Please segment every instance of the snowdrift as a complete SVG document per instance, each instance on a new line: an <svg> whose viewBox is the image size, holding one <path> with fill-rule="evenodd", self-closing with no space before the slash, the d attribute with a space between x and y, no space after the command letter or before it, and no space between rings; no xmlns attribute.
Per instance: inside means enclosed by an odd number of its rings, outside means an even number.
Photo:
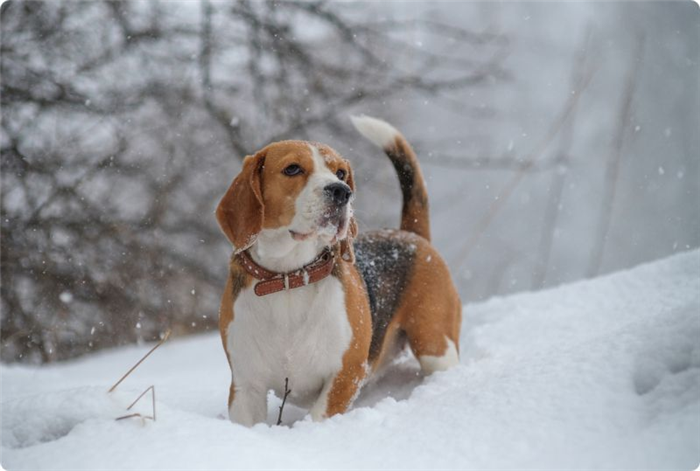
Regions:
<svg viewBox="0 0 700 471"><path fill-rule="evenodd" d="M129 347L54 366L35 368L2 365L2 465L8 469L118 469L387 468L694 469L700 460L700 251L695 251L623 272L538 293L521 294L465 307L462 335L462 365L422 379L415 361L406 354L382 377L367 385L352 411L320 423L310 422L304 411L286 406L283 426L260 425L249 429L225 421L229 369L216 334L172 341L160 348L110 396L106 389L150 347ZM114 420L139 393L152 384L157 391L157 421ZM270 397L268 424L274 424L280 399ZM148 398L138 404L139 412L151 413Z"/></svg>

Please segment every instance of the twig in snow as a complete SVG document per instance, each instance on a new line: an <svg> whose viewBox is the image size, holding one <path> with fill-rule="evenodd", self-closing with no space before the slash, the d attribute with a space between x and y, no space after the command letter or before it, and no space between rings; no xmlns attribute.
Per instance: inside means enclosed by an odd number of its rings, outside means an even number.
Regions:
<svg viewBox="0 0 700 471"><path fill-rule="evenodd" d="M135 413L131 414L119 417L115 419L117 421L135 417L139 417L143 419L147 418L151 418L149 417L144 417L142 414L138 413Z"/></svg>
<svg viewBox="0 0 700 471"><path fill-rule="evenodd" d="M127 411L132 409L133 406L150 390L152 393L152 416L144 416L139 413L135 413L120 417L114 420L120 420L133 417L140 417L144 419L149 419L156 420L156 404L155 389L154 384L141 393L127 408Z"/></svg>
<svg viewBox="0 0 700 471"><path fill-rule="evenodd" d="M281 425L282 421L282 416L284 405L285 407L286 400L291 391L288 387L288 378L289 377L285 378L285 388L282 403L279 408L279 413L277 423L276 425Z"/></svg>
<svg viewBox="0 0 700 471"><path fill-rule="evenodd" d="M154 385L152 385L139 395L137 399L126 409L129 410L133 407L150 389L152 393L152 417L155 422L156 418L156 402L155 389Z"/></svg>
<svg viewBox="0 0 700 471"><path fill-rule="evenodd" d="M120 383L127 377L154 351L166 341L167 341L170 335L171 331L167 330L163 338L148 352L130 369L108 390L108 394L109 393L113 392Z"/></svg>

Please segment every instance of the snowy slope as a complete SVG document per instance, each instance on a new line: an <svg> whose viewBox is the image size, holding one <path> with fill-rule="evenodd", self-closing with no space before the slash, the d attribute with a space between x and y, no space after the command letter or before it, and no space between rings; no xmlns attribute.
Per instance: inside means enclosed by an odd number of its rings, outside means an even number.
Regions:
<svg viewBox="0 0 700 471"><path fill-rule="evenodd" d="M425 378L418 377L416 363L407 355L382 378L367 386L353 411L318 424L310 422L298 408L285 408L285 427L261 425L248 429L224 421L229 369L216 334L173 341L163 346L110 397L104 391L149 348L131 347L56 366L37 368L2 366L2 465L8 469L123 469L346 468L446 468L693 469L700 460L700 251L695 251L624 272L539 293L523 294L465 307L462 337L462 366ZM151 384L156 384L158 421L142 423L139 419L113 421L137 394ZM279 400L271 398L268 423L274 423ZM146 400L140 410L150 410Z"/></svg>

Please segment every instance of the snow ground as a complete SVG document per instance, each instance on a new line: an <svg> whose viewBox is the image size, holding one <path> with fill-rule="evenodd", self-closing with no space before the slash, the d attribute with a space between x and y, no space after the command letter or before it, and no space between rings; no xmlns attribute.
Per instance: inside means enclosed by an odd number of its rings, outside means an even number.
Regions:
<svg viewBox="0 0 700 471"><path fill-rule="evenodd" d="M406 355L381 378L368 385L350 413L313 424L300 409L285 407L285 426L260 425L249 429L225 421L229 370L217 334L173 340L160 348L110 396L104 391L150 347L129 347L54 366L37 368L2 365L2 465L8 469L138 469L367 468L694 469L700 461L700 251L694 251L623 272L538 293L520 294L465 307L462 335L462 365L426 378L419 377L415 361ZM157 387L157 423L138 419L114 420L139 393L153 383ZM270 399L268 423L274 423L279 399ZM143 400L139 410L149 412L149 400Z"/></svg>

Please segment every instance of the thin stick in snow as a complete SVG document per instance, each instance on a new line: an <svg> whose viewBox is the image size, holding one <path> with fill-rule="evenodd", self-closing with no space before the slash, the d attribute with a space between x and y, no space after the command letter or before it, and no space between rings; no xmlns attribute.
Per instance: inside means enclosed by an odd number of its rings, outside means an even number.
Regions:
<svg viewBox="0 0 700 471"><path fill-rule="evenodd" d="M279 413L277 423L276 425L281 425L282 421L282 416L284 405L285 407L286 400L291 391L288 387L288 378L289 377L285 378L285 388L282 403L279 408Z"/></svg>
<svg viewBox="0 0 700 471"><path fill-rule="evenodd" d="M155 389L154 385L152 385L139 395L137 399L126 409L129 410L133 407L150 389L152 393L152 417L155 422L156 418L156 404Z"/></svg>
<svg viewBox="0 0 700 471"><path fill-rule="evenodd" d="M121 420L127 419L128 418L139 417L143 418L143 416L139 413L135 413L131 414L119 417L115 419L116 421Z"/></svg>
<svg viewBox="0 0 700 471"><path fill-rule="evenodd" d="M165 334L163 338L148 352L130 369L108 390L108 394L109 393L113 392L121 382L125 379L152 353L160 346L166 341L167 341L171 333L170 328Z"/></svg>
<svg viewBox="0 0 700 471"><path fill-rule="evenodd" d="M152 416L144 416L139 413L135 413L119 417L114 420L121 420L134 417L140 417L143 419L149 419L156 420L156 404L155 389L154 384L141 393L127 408L127 411L132 409L133 406L150 390L152 393Z"/></svg>

